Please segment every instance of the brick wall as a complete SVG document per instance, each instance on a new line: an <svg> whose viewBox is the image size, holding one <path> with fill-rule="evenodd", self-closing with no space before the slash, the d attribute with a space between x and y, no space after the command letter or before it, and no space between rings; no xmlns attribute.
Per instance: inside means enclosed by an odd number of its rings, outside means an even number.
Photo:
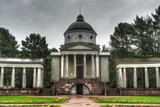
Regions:
<svg viewBox="0 0 160 107"><path fill-rule="evenodd" d="M160 96L160 89L121 89L122 92L121 93L122 95L127 96Z"/></svg>
<svg viewBox="0 0 160 107"><path fill-rule="evenodd" d="M0 89L0 96L15 96L28 95L38 95L39 92L38 89Z"/></svg>

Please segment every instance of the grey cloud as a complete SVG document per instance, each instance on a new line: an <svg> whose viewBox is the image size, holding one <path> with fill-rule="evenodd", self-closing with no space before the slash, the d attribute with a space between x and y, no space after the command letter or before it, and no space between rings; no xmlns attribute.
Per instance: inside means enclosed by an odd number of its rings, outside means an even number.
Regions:
<svg viewBox="0 0 160 107"><path fill-rule="evenodd" d="M39 33L43 36L46 36L50 48L54 47L59 48L60 45L63 44L64 38L63 39L63 34L67 28L71 23L75 21L79 13L79 7L81 0L0 0L0 27L4 27L10 30L10 31L16 38L19 42L20 44L22 39L23 39L31 33ZM97 33L98 34L97 39L97 44L104 45L102 44L107 44L108 46L109 40L109 36L113 33L114 29L114 28L118 23L123 22L127 22L131 23L137 14L138 15L143 15L145 16L146 14L150 15L150 13L155 11L155 10L159 5L159 0L82 0L82 13L85 18L85 21L89 22L93 27Z"/></svg>

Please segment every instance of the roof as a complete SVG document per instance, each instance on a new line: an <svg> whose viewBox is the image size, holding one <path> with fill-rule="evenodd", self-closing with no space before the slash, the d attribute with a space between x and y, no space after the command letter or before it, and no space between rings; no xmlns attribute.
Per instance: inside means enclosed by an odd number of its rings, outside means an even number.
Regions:
<svg viewBox="0 0 160 107"><path fill-rule="evenodd" d="M81 15L80 14L77 18L77 21L72 23L65 32L64 34L65 34L71 31L84 30L89 31L95 34L96 34L96 33L90 24L84 21L84 17Z"/></svg>
<svg viewBox="0 0 160 107"><path fill-rule="evenodd" d="M131 63L133 64L138 63L160 63L160 58L126 58L122 59L116 59L116 63L119 64L125 64L128 63L126 64Z"/></svg>
<svg viewBox="0 0 160 107"><path fill-rule="evenodd" d="M17 58L0 58L0 63L39 63L43 64L44 60L42 59L31 59Z"/></svg>

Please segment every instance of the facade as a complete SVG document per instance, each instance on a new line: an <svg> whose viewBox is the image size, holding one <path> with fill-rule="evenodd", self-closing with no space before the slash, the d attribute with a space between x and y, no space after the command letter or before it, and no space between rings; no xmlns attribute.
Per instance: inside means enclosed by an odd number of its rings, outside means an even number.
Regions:
<svg viewBox="0 0 160 107"><path fill-rule="evenodd" d="M96 43L96 39L97 35L91 25L84 21L84 17L81 15L79 15L76 22L72 23L65 32L64 35L65 42L64 43L60 48L60 52L53 52L51 53L52 59L52 71L51 78L53 94L103 94L105 91L109 82L109 55L111 55L107 52L100 52L99 44L98 46Z"/></svg>

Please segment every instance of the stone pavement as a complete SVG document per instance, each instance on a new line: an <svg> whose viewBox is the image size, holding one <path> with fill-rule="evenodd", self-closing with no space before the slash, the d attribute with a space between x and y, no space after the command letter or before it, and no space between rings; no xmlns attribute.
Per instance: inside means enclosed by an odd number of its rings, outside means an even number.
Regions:
<svg viewBox="0 0 160 107"><path fill-rule="evenodd" d="M57 96L40 96L43 97L52 97L56 98L54 97L59 98L68 98L70 99L66 102L61 104L52 104L55 105L61 105L61 107L100 107L100 105L141 105L146 106L144 105L151 106L156 106L160 107L160 104L130 104L114 103L98 103L92 102L94 101L90 98L95 97L124 97L124 96L100 96L84 95L59 95ZM0 104L0 106L7 106L22 105L26 105L30 106L31 105L52 105L50 104ZM33 96L28 96L31 97ZM125 98L126 97L128 96L125 96ZM34 97L36 97L35 95ZM37 97L39 97L38 95Z"/></svg>

